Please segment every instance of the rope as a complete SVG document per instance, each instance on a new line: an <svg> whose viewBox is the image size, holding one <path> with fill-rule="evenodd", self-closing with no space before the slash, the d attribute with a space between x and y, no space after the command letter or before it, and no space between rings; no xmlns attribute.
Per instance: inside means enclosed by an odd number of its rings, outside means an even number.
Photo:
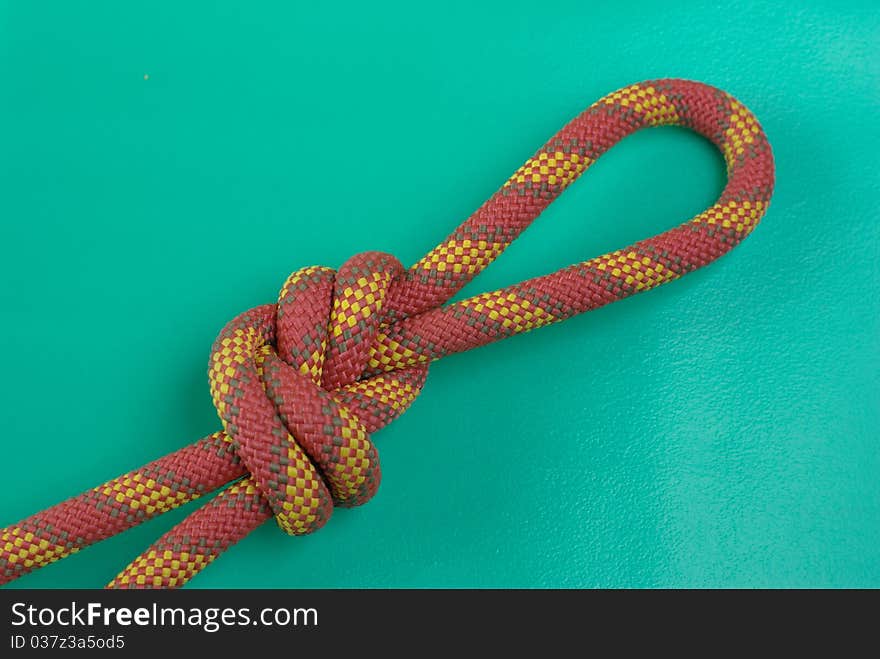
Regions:
<svg viewBox="0 0 880 659"><path fill-rule="evenodd" d="M294 272L282 286L277 303L256 307L231 320L215 341L209 363L210 390L224 429L0 531L0 584L9 581L219 488L225 488L158 540L109 583L110 588L179 588L224 551L272 516L287 534L311 533L327 522L334 506L358 506L372 498L380 482L379 458L369 436L401 414L422 390L430 361L559 321L675 279L720 257L751 232L767 209L774 182L773 158L767 139L752 114L729 94L704 84L672 79L635 84L606 96L569 123L518 170L485 204L408 271L391 255L372 251L353 257L338 270L311 266ZM687 222L655 237L541 277L443 306L454 294L484 269L569 185L610 147L639 128L660 125L685 125L713 141L725 158L729 180L717 203Z"/></svg>

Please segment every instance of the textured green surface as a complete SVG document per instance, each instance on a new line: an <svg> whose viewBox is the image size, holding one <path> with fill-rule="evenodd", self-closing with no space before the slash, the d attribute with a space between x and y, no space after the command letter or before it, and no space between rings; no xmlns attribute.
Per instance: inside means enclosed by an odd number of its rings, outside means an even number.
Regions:
<svg viewBox="0 0 880 659"><path fill-rule="evenodd" d="M289 539L269 523L205 571L193 586L880 586L880 225L877 221L880 78L880 23L876 7L828 1L787 8L776 2L707 4L627 3L624 10L573 3L401 3L395 6L241 3L0 3L0 393L5 461L0 521L4 525L217 429L205 373L209 346L227 318L273 298L289 271L306 264L339 265L354 252L382 248L411 264L468 214L565 121L606 92L647 77L697 78L729 90L758 114L776 152L778 185L769 214L753 236L724 260L677 283L553 327L435 364L424 394L404 417L376 435L385 479L377 498L362 509L339 511L320 534ZM628 138L592 169L466 292L486 290L593 256L674 225L711 203L723 185L722 161L709 144L681 129L657 129ZM27 587L100 586L182 515L180 510L17 582Z"/></svg>

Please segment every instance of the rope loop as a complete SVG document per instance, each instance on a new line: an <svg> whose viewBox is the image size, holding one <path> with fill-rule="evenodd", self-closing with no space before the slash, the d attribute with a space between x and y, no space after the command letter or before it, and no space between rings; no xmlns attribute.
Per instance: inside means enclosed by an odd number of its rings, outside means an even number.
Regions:
<svg viewBox="0 0 880 659"><path fill-rule="evenodd" d="M273 515L282 529L291 534L309 533L326 523L334 505L357 506L373 497L381 479L378 454L369 435L395 418L421 393L430 361L556 322L676 279L722 256L752 232L768 208L775 181L771 147L753 114L726 92L695 81L664 79L630 85L599 100L566 125L518 169L499 190L436 247L407 270L391 255L370 251L351 258L338 270L312 266L294 271L282 288L276 304L256 307L232 320L215 340L208 369L212 398L225 429L0 531L0 585L216 489L225 488L154 543L108 584L112 588L178 587ZM728 181L717 203L679 226L626 247L511 286L448 303L457 292L497 258L543 210L613 145L642 127L680 125L702 134L719 148L726 162Z"/></svg>

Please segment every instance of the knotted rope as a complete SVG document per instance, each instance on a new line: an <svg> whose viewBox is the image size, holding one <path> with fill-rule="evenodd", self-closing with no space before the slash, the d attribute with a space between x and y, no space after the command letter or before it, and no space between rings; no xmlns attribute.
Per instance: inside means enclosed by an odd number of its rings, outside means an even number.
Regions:
<svg viewBox="0 0 880 659"><path fill-rule="evenodd" d="M291 534L311 533L327 521L334 505L355 506L370 500L380 483L379 459L369 435L401 414L421 391L430 361L558 321L675 279L725 254L751 232L765 212L772 193L774 175L771 148L753 115L729 94L703 84L679 80L660 80L629 86L603 98L574 119L536 153L492 197L445 240L407 271L390 255L371 251L352 258L338 270L312 266L294 272L283 285L276 304L259 306L237 317L222 330L213 347L209 367L211 395L225 429L0 531L0 583L4 583L205 494L227 486L138 557L108 585L112 588L180 587L226 549L273 515L282 529ZM549 204L608 148L639 128L658 125L686 125L715 143L726 159L728 183L716 204L682 225L623 249L514 285L443 306L457 291L491 263Z"/></svg>

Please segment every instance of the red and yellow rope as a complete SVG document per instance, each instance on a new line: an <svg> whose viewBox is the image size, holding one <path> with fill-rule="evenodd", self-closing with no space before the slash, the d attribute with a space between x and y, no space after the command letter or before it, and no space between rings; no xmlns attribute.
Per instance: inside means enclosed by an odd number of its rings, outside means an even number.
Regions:
<svg viewBox="0 0 880 659"><path fill-rule="evenodd" d="M0 531L0 583L4 583L214 490L226 488L163 536L108 584L112 588L180 587L229 547L272 516L287 534L311 533L328 521L334 505L355 506L368 501L381 479L378 455L369 436L405 411L422 389L430 361L547 325L675 279L725 254L752 231L767 209L774 183L773 158L767 139L752 114L729 94L703 84L679 80L660 80L629 86L603 98L574 119L537 152L492 197L446 239L408 270L390 255L375 252L356 255L338 270L312 266L295 271L282 286L277 303L257 307L238 316L224 328L215 342L209 364L210 389L224 430ZM631 246L506 288L442 306L477 274L490 264L555 198L611 146L639 128L658 125L685 125L710 139L724 154L729 182L715 205L682 225Z"/></svg>

